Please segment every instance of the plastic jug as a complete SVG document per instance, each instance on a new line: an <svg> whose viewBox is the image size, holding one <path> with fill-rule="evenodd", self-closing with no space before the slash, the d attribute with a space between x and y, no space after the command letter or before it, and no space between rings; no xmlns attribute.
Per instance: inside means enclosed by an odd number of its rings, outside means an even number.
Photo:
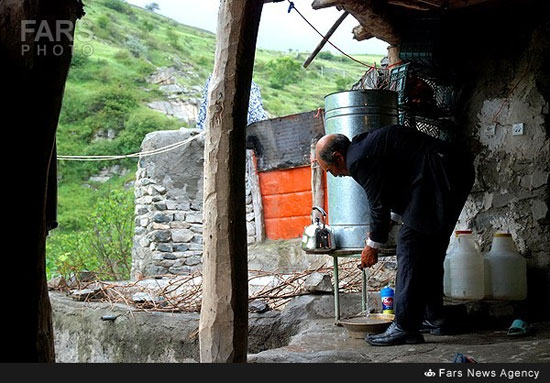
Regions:
<svg viewBox="0 0 550 383"><path fill-rule="evenodd" d="M451 291L452 281L450 275L450 257L455 250L458 235L462 234L463 235L472 235L472 230L456 230L451 236L448 248L447 247L446 255L444 261L444 274L443 287L445 296L451 297Z"/></svg>
<svg viewBox="0 0 550 383"><path fill-rule="evenodd" d="M450 256L449 265L451 284L451 297L457 299L463 299L478 300L484 298L484 259L475 240L471 234L458 234L455 249Z"/></svg>
<svg viewBox="0 0 550 383"><path fill-rule="evenodd" d="M484 257L486 270L485 273L485 285L491 290L486 292L486 298L490 298L500 300L524 300L527 296L527 279L526 260L516 250L516 249L510 233L495 233L493 239L491 249Z"/></svg>

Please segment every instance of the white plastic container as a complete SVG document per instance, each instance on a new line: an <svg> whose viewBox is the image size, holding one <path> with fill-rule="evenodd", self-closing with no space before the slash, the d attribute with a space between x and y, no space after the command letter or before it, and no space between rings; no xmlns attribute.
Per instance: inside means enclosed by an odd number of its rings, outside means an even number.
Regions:
<svg viewBox="0 0 550 383"><path fill-rule="evenodd" d="M451 291L452 281L450 275L450 257L455 250L458 235L472 235L472 230L456 230L451 236L444 261L443 265L444 269L443 291L445 296L451 297Z"/></svg>
<svg viewBox="0 0 550 383"><path fill-rule="evenodd" d="M455 250L450 256L449 265L451 284L451 297L457 299L479 300L484 298L484 259L475 240L471 234L458 234Z"/></svg>
<svg viewBox="0 0 550 383"><path fill-rule="evenodd" d="M493 238L491 249L485 256L485 265L487 269L485 273L485 284L490 290L486 292L486 298L501 300L524 300L527 296L527 279L526 260L516 250L516 249L510 233L496 233Z"/></svg>

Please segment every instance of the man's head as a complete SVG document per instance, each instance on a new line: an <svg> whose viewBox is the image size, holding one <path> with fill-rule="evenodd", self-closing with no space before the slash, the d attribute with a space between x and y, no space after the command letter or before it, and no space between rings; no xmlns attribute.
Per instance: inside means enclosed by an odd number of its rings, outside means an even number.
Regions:
<svg viewBox="0 0 550 383"><path fill-rule="evenodd" d="M342 176L348 176L350 175L346 165L346 156L350 141L345 135L339 134L330 134L322 137L316 144L316 159L320 166L324 171L328 172L337 177Z"/></svg>

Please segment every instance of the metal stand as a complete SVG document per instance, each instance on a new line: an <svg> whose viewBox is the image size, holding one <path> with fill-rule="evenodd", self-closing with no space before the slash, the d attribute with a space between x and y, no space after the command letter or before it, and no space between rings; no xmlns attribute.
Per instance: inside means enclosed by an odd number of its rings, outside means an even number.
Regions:
<svg viewBox="0 0 550 383"><path fill-rule="evenodd" d="M333 257L333 272L334 278L333 282L334 292L334 303L335 321L335 325L340 325L340 311L339 288L339 267L338 265L340 257L351 258L356 258L360 259L362 249L359 249L359 251L343 250L336 250L327 254ZM361 307L363 312L366 312L367 308L367 299L366 282L367 280L365 271L363 268L362 273L362 282Z"/></svg>
<svg viewBox="0 0 550 383"><path fill-rule="evenodd" d="M338 249L326 254L333 257L334 277L333 285L334 289L334 299L335 325L341 326L340 319L339 281L339 273L338 260L340 257L349 258L355 258L360 259L362 249ZM368 313L368 293L367 289L368 269L362 269L362 281L361 304L362 312ZM395 255L394 249L387 249L390 251L380 251L379 256L390 256Z"/></svg>

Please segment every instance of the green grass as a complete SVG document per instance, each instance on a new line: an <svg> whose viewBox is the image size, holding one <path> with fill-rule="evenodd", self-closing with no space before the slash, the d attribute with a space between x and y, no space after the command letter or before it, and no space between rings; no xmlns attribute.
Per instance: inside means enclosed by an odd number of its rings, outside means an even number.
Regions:
<svg viewBox="0 0 550 383"><path fill-rule="evenodd" d="M178 23L168 18L127 4L119 0L88 0L85 4L86 15L77 25L73 57L66 86L57 135L58 155L87 155L128 154L138 152L143 139L150 131L178 129L184 126L181 122L149 109L145 103L163 98L156 85L146 83L146 78L159 67L175 66L186 74L177 80L185 87L202 86L213 69L216 39L214 34ZM344 57L322 52L306 70L301 66L310 52L283 52L258 49L256 55L253 78L261 90L264 107L271 117L276 117L323 108L324 96L335 91L348 89L366 71L365 67ZM136 160L92 162L59 161L59 196L58 215L59 227L52 232L48 242L48 274L51 278L63 266L57 263L64 255L57 253L63 244L78 242L74 239L85 234L90 226L90 217L95 206L109 195L111 190L124 190L129 181L134 179ZM118 163L131 171L127 176L114 178L103 184L88 181L90 175ZM99 131L116 131L116 138L112 140L93 140ZM356 55L359 60L380 63L381 55ZM81 38L93 35L91 40ZM284 80L289 75L293 81Z"/></svg>

